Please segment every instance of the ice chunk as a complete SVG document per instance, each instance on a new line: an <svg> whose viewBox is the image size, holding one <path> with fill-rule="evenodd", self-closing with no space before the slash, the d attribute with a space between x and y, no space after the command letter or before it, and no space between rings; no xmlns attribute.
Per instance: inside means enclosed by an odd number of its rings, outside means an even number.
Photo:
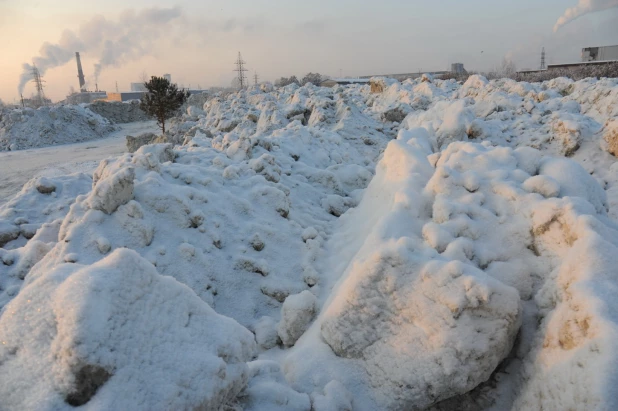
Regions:
<svg viewBox="0 0 618 411"><path fill-rule="evenodd" d="M113 213L120 206L127 203L133 198L133 194L135 171L133 167L126 167L106 178L98 181L95 186L89 197L89 204L92 209L100 210L108 214Z"/></svg>
<svg viewBox="0 0 618 411"><path fill-rule="evenodd" d="M278 328L278 333L283 343L288 346L293 345L307 329L315 314L317 298L309 291L306 290L301 293L293 295L287 297L282 307L281 316L281 321Z"/></svg>

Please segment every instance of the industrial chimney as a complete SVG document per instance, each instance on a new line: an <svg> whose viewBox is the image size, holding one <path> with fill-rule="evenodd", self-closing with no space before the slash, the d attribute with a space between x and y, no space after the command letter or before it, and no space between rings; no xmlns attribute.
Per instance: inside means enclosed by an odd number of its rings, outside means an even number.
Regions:
<svg viewBox="0 0 618 411"><path fill-rule="evenodd" d="M79 82L80 88L80 92L86 92L85 84L85 80L81 63L80 56L79 52L76 52L76 57L78 73Z"/></svg>

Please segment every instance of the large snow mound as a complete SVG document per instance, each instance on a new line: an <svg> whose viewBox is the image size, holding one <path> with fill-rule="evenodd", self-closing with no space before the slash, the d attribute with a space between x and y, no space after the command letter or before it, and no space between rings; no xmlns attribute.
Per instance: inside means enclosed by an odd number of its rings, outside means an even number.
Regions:
<svg viewBox="0 0 618 411"><path fill-rule="evenodd" d="M23 108L17 109L0 109L0 151L17 150L54 145L81 142L100 138L115 130L114 126L106 119L81 106L68 105L62 106L42 107L38 109Z"/></svg>
<svg viewBox="0 0 618 411"><path fill-rule="evenodd" d="M102 161L93 176L43 178L30 183L0 211L0 227L5 249L0 249L1 341L10 341L0 360L0 373L11 393L8 408L62 408L81 401L94 408L219 408L257 410L494 409L617 409L617 322L615 261L618 249L618 165L608 150L618 112L616 79L558 80L534 84L473 76L464 84L425 77L401 83L384 79L382 93L372 93L369 86L322 88L313 86L255 87L237 93L204 95L170 124L167 141L183 144L150 144L124 155Z"/></svg>
<svg viewBox="0 0 618 411"><path fill-rule="evenodd" d="M169 277L160 276L152 265L133 251L119 249L94 265L64 264L52 269L30 272L28 284L19 296L8 305L0 321L0 393L3 409L67 409L88 403L90 409L218 409L237 395L247 383L249 374L246 362L254 356L255 346L253 335L233 320L217 314L188 288Z"/></svg>

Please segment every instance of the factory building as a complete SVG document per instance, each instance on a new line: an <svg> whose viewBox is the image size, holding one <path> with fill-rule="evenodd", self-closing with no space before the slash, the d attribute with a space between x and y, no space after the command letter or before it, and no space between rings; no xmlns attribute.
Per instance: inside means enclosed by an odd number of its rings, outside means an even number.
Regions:
<svg viewBox="0 0 618 411"><path fill-rule="evenodd" d="M103 91L101 92L85 92L75 93L68 96L65 101L68 104L74 104L91 103L98 100L105 100L107 97L107 93Z"/></svg>
<svg viewBox="0 0 618 411"><path fill-rule="evenodd" d="M611 61L618 60L618 44L613 46L594 47L582 48L582 62L594 62Z"/></svg>
<svg viewBox="0 0 618 411"><path fill-rule="evenodd" d="M460 74L465 74L466 72L465 68L463 63L455 63L451 64L451 73Z"/></svg>
<svg viewBox="0 0 618 411"><path fill-rule="evenodd" d="M79 83L79 92L73 93L66 98L65 103L70 104L74 104L91 103L97 100L102 100L107 98L107 93L104 91L98 91L98 85L95 84L96 91L92 92L87 90L86 83L79 52L75 52L75 55L77 67L77 75Z"/></svg>

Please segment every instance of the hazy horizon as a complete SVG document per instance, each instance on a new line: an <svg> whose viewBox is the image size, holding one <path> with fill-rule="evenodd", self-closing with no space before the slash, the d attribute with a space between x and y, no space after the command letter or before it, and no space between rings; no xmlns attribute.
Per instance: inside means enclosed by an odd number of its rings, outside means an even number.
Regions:
<svg viewBox="0 0 618 411"><path fill-rule="evenodd" d="M384 0L377 9L373 2L344 0L334 5L322 0L291 4L268 0L207 1L197 4L187 0L134 0L128 10L125 2L110 0L85 6L81 0L60 0L51 4L33 0L0 0L0 35L5 41L1 61L0 99L8 103L16 100L24 63L31 64L34 59L44 72L46 95L56 101L64 98L71 87L78 89L74 51L80 51L85 74L94 90L95 64L100 64L99 88L106 91L126 90L145 73L149 76L170 73L174 82L191 87L229 86L234 76L234 62L240 50L247 64L250 78L256 71L262 81L272 81L282 76L302 76L308 72L336 75L353 76L443 70L455 62L462 62L468 70L488 70L499 65L504 56L513 60L518 68L538 68L541 48L545 46L548 63L579 61L582 47L618 44L618 0L579 0L548 0L539 5L537 0L522 0L516 4L484 0L459 1L443 0L438 7L435 2ZM24 97L34 92L33 83L25 83Z"/></svg>

